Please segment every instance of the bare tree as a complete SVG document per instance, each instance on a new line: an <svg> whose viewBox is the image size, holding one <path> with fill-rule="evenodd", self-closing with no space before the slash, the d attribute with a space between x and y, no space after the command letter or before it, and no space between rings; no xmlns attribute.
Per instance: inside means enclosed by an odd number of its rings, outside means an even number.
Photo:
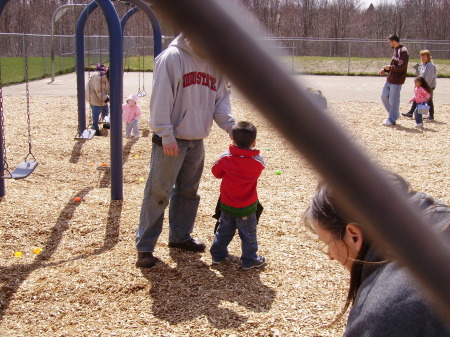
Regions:
<svg viewBox="0 0 450 337"><path fill-rule="evenodd" d="M450 0L442 0L383 0L375 6L362 8L359 0L232 0L241 3L252 12L259 22L275 36L341 38L386 38L389 34L396 33L402 38L412 39L448 40L450 35ZM51 34L51 16L58 7L64 4L75 2L71 0L10 0L0 18L0 32ZM58 35L74 35L77 21L83 9L78 7L66 12L56 24L54 32ZM108 35L106 20L100 10L96 10L90 16L85 29L86 35ZM127 23L126 35L151 35L151 24L140 13ZM19 54L21 48L16 39L7 38L2 39L4 53ZM121 1L113 2L120 18L132 7ZM161 22L164 35L172 36L176 33L171 23ZM332 45L327 44L328 54L335 54L344 47L338 44ZM93 0L76 0L76 3L88 5ZM300 47L307 54L309 49L306 44ZM326 48L322 46L314 49Z"/></svg>

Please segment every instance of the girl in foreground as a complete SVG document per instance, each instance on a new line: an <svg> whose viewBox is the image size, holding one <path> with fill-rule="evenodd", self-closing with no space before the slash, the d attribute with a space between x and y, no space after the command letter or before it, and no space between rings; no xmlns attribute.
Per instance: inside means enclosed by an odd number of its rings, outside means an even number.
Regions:
<svg viewBox="0 0 450 337"><path fill-rule="evenodd" d="M450 336L450 327L438 318L418 284L408 270L397 262L392 260L390 254L373 244L367 234L364 224L356 223L352 217L339 208L334 192L328 184L321 182L318 187L310 205L305 214L305 223L317 236L320 243L318 248L332 259L337 261L350 271L350 284L346 304L336 320L340 319L351 305L346 330L344 336ZM450 208L436 201L425 193L412 191L408 183L399 176L392 174L392 180L408 197L413 206L419 209L429 223L450 241Z"/></svg>

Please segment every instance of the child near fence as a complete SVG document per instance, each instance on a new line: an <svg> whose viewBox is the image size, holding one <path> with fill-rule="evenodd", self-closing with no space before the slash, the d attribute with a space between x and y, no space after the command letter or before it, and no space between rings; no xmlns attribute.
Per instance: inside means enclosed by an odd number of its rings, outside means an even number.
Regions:
<svg viewBox="0 0 450 337"><path fill-rule="evenodd" d="M125 136L128 140L131 136L131 132L133 132L134 139L136 140L139 138L139 134L138 121L141 115L141 110L137 104L138 100L137 95L132 94L128 96L126 103L122 105L123 114L122 115L122 119L125 124Z"/></svg>

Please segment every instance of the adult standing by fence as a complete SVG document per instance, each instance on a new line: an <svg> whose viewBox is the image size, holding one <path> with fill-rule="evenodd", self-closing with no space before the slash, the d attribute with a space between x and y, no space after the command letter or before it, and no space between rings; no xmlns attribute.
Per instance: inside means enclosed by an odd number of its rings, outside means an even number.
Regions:
<svg viewBox="0 0 450 337"><path fill-rule="evenodd" d="M429 116L427 119L434 120L434 114L433 91L435 90L436 86L437 72L436 67L432 61L432 57L429 50L420 50L420 56L422 63L421 65L414 65L415 71L417 76L422 76L430 87L431 91L430 93L431 97L428 102L429 107L430 105ZM410 110L406 113L401 114L407 117L412 117L415 110L418 104L414 101Z"/></svg>
<svg viewBox="0 0 450 337"><path fill-rule="evenodd" d="M388 74L385 84L383 88L381 98L385 108L388 113L388 118L383 123L383 125L388 126L395 125L399 116L400 94L402 86L405 82L409 57L407 49L401 44L398 36L394 34L389 37L389 44L394 51L390 64L385 66L379 71L379 75Z"/></svg>

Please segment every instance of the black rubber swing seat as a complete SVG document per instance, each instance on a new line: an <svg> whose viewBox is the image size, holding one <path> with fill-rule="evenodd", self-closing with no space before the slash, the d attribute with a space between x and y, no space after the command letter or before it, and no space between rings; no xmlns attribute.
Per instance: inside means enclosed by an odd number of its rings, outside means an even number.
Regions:
<svg viewBox="0 0 450 337"><path fill-rule="evenodd" d="M7 179L22 179L27 177L34 171L38 164L38 162L36 161L25 161L20 163L19 164L9 175L7 175L2 177L2 178Z"/></svg>

